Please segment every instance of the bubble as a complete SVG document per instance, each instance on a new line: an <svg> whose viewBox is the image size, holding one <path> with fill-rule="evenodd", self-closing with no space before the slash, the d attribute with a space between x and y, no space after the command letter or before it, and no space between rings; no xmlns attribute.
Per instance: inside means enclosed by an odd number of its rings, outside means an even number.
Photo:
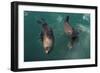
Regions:
<svg viewBox="0 0 100 73"><path fill-rule="evenodd" d="M84 14L83 16L83 20L85 20L89 22L90 16L89 14Z"/></svg>
<svg viewBox="0 0 100 73"><path fill-rule="evenodd" d="M58 16L57 19L58 22L61 22L63 18L62 16Z"/></svg>

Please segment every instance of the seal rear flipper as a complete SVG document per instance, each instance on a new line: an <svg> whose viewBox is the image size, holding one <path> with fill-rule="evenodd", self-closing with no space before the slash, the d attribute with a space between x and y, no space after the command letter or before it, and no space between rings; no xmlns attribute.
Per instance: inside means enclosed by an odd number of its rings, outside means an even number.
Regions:
<svg viewBox="0 0 100 73"><path fill-rule="evenodd" d="M69 23L69 16L66 16L65 22Z"/></svg>
<svg viewBox="0 0 100 73"><path fill-rule="evenodd" d="M69 50L70 49L73 47L70 41L67 46L68 46Z"/></svg>

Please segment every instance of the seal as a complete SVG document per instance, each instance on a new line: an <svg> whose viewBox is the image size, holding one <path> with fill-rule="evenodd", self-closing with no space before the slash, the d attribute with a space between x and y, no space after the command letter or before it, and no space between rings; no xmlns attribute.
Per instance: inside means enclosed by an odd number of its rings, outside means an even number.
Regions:
<svg viewBox="0 0 100 73"><path fill-rule="evenodd" d="M70 25L69 20L69 16L67 16L64 22L64 30L66 34L67 34L70 40L69 44L68 42L68 47L70 48L74 48L73 47L75 43L78 39L78 34L79 34L77 30L76 30Z"/></svg>
<svg viewBox="0 0 100 73"><path fill-rule="evenodd" d="M42 27L41 34L40 35L43 46L46 54L48 54L51 50L53 48L54 40L54 36L53 31L51 27L49 27L47 22L45 22L45 20L43 18L40 20L44 21L42 23ZM39 22L40 22L40 21L39 20Z"/></svg>

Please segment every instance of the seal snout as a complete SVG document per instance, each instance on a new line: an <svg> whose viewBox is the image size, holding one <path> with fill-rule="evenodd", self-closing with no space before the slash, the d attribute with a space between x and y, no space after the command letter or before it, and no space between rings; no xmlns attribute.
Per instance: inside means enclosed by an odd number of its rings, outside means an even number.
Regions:
<svg viewBox="0 0 100 73"><path fill-rule="evenodd" d="M45 52L47 55L49 52L50 48L48 47L46 47Z"/></svg>

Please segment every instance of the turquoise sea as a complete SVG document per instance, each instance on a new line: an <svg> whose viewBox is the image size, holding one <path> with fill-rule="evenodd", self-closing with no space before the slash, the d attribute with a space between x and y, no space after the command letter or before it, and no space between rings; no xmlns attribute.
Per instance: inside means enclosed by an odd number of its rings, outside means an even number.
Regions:
<svg viewBox="0 0 100 73"><path fill-rule="evenodd" d="M73 59L71 60L76 59L86 59L90 58L90 14L84 13L66 13L50 12L44 12L28 11L24 11L24 60L25 62L34 61L39 61L56 60L68 60ZM53 30L55 39L54 47L53 48L49 54L46 54L42 45L42 43L40 37L40 33L42 28L41 27L42 25L36 22L41 18L44 18L45 20L48 24ZM80 30L82 31L79 34L79 38L78 42L76 42L74 47L70 49L67 45L68 45L69 40L67 36L64 32L64 21L66 16L69 16L70 17L69 20L70 25L74 28L79 31Z"/></svg>

